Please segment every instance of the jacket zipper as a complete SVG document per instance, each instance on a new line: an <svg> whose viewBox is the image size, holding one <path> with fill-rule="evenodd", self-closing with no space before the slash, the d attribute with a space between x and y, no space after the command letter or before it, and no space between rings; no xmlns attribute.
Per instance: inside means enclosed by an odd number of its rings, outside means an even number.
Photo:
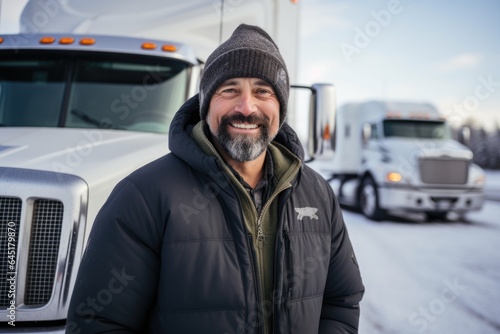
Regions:
<svg viewBox="0 0 500 334"><path fill-rule="evenodd" d="M285 310L288 328L288 333L291 333L291 327L290 308L290 304L292 292L293 273L292 268L293 261L292 260L290 246L290 240L289 235L288 224L285 223L284 230L283 229L284 234L285 248L285 255L287 263L287 269L285 277L287 282L286 297L284 305L285 305Z"/></svg>
<svg viewBox="0 0 500 334"><path fill-rule="evenodd" d="M262 329L264 324L261 312L260 313L261 295L258 273L256 269L255 260L256 256L255 251L253 248L253 238L251 234L248 234L247 245L248 249L250 253L250 259L254 281L254 288L256 292L257 312L258 320L258 324L261 324L261 326L258 326L258 333L262 333Z"/></svg>
<svg viewBox="0 0 500 334"><path fill-rule="evenodd" d="M287 277L288 270L287 267L291 267L291 263L289 255L290 249L288 231L289 229L287 221L283 219L284 213L286 209L286 203L290 197L290 191L285 196L284 200L281 204L281 211L280 216L283 223L283 229L282 229L285 247L285 263L282 264L281 268L282 278L282 282L287 282L287 286L282 288L284 292L283 297L280 303L277 303L274 299L273 295L273 304L277 306L275 306L275 311L273 314L273 322L274 330L277 334L280 330L279 322L275 320L280 318L276 316L279 314L280 310L279 304L284 305L285 310L286 324L288 327L288 332L291 333L291 322L288 308L288 304L291 297L291 288L288 287L289 281ZM275 268L274 282L273 286L276 290L278 288L276 279L277 273L277 265L278 261L275 257ZM275 256L278 252L275 249Z"/></svg>
<svg viewBox="0 0 500 334"><path fill-rule="evenodd" d="M265 325L265 323L260 312L260 306L262 295L260 290L259 279L260 281L259 273L256 269L256 255L253 246L253 237L251 233L248 233L247 241L248 241L247 247L249 248L251 259L251 264L253 273L255 290L256 290L257 300L257 314L259 322L258 323ZM265 240L262 227L262 220L263 212L267 209L278 194L287 189L292 187L292 184L288 182L284 184L279 188L273 192L272 196L268 199L262 208L259 215L254 205L253 207L254 212L257 218L257 235L258 247L263 247ZM288 332L291 333L291 323L288 304L291 298L291 287L289 287L285 304L287 321L288 323ZM288 234L288 225L286 223L285 238L286 236L285 250L285 254L291 264L290 250ZM234 192L237 193L227 176L226 177ZM262 326L258 326L258 333L262 333ZM223 168L219 163L219 168ZM291 273L291 265L289 269ZM245 216L241 213L242 217Z"/></svg>
<svg viewBox="0 0 500 334"><path fill-rule="evenodd" d="M262 217L264 212L270 205L276 196L280 193L286 189L291 187L291 183L288 183L283 185L279 188L273 192L272 196L267 200L261 210L260 214L258 214L256 209L255 211L257 218L257 236L258 246L262 248L265 241L265 237L263 233L262 224Z"/></svg>
<svg viewBox="0 0 500 334"><path fill-rule="evenodd" d="M291 187L291 183L284 183L281 187L274 191L270 198L268 198L264 205L259 214L254 206L254 212L257 218L257 246L260 250L264 247L265 239L263 232L262 223L262 219L264 212L268 209L272 202L280 193L286 189ZM258 289L259 295L259 299L265 297L261 295L260 288L260 284ZM251 249L254 260L256 255L252 246ZM252 241L252 236L250 233L250 241ZM250 245L254 245L251 242ZM259 310L259 314L260 316L260 308ZM259 317L259 320L263 320ZM274 321L271 318L270 321ZM254 266L254 263L251 264ZM260 301L259 304L260 306Z"/></svg>
<svg viewBox="0 0 500 334"><path fill-rule="evenodd" d="M260 312L261 296L259 281L258 272L256 268L256 256L255 251L253 245L253 238L252 234L247 232L247 248L249 252L250 257L250 261L254 283L254 288L256 293L257 315L259 324L264 324L262 316ZM235 194L239 193L235 188L230 179L224 174L225 178ZM241 202L240 205L240 214L243 219L243 226L245 224L244 219L244 215L241 208ZM257 333L262 334L262 326L258 326ZM218 161L219 168L223 171L223 166ZM257 212L254 207L254 212L257 217ZM246 229L245 225L242 227ZM263 234L261 230L262 236L263 238Z"/></svg>

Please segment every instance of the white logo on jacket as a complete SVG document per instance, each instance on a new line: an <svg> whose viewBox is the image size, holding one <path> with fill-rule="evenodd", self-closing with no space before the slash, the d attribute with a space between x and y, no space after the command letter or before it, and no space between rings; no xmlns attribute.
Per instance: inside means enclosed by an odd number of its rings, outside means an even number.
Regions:
<svg viewBox="0 0 500 334"><path fill-rule="evenodd" d="M310 219L314 219L318 220L319 218L316 214L316 213L318 210L318 208L309 207L306 207L302 208L295 208L295 210L298 214L297 220L303 220L304 217L309 217Z"/></svg>

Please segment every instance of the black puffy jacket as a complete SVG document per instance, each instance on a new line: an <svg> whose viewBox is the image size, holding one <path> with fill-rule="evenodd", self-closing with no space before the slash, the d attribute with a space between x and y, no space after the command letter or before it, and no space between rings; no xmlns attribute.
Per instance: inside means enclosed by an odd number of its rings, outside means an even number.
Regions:
<svg viewBox="0 0 500 334"><path fill-rule="evenodd" d="M190 130L199 120L197 95L182 107L173 120L169 137L171 153L137 170L117 185L96 218L79 271L68 314L67 333L127 332L148 333L263 333L258 294L259 288L251 239L242 220L242 211L234 190L224 178L217 158L205 154L190 136ZM274 333L357 333L360 301L364 291L358 267L336 198L327 182L307 166L302 167L292 186L279 195L279 220L276 241L274 292L272 308ZM303 152L295 133L285 123L275 140L302 158Z"/></svg>

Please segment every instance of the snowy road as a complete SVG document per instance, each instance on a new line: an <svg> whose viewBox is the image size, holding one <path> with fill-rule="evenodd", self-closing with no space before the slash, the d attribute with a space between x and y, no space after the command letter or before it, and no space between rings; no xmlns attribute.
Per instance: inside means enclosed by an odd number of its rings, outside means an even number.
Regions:
<svg viewBox="0 0 500 334"><path fill-rule="evenodd" d="M360 334L400 334L421 333L450 334L487 334L500 333L500 202L487 201L482 211L468 215L465 220L425 223L407 219L397 219L378 222L369 221L358 213L344 209L344 216L361 269L366 291L361 307Z"/></svg>

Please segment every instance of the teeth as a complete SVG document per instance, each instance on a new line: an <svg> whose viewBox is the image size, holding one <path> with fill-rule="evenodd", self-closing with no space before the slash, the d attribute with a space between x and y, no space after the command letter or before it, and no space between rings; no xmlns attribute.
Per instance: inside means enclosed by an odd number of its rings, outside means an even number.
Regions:
<svg viewBox="0 0 500 334"><path fill-rule="evenodd" d="M232 123L232 126L236 128L245 129L256 129L258 126L255 124L237 123Z"/></svg>

